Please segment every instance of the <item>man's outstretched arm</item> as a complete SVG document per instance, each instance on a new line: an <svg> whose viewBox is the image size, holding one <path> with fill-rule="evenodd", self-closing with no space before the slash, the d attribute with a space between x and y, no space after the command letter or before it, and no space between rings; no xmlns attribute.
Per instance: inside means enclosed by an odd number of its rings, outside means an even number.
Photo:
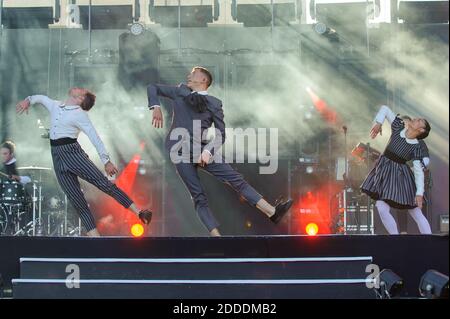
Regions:
<svg viewBox="0 0 450 319"><path fill-rule="evenodd" d="M171 99L175 99L177 95L178 95L180 91L180 87L178 86L173 86L157 84L150 84L147 88L148 106L151 110L155 107L159 107L160 105L160 101L159 97L165 97Z"/></svg>
<svg viewBox="0 0 450 319"><path fill-rule="evenodd" d="M168 98L174 100L178 94L180 90L180 86L172 86L156 84L150 84L147 88L148 106L150 110L153 110L152 121L152 125L156 128L163 128L163 117L162 112L160 108L160 96Z"/></svg>
<svg viewBox="0 0 450 319"><path fill-rule="evenodd" d="M105 146L88 116L84 111L79 117L77 125L81 131L83 131L88 137L91 142L95 147L103 164L105 165L105 170L108 176L112 176L118 173L118 171L114 164L111 162L109 154L107 151Z"/></svg>

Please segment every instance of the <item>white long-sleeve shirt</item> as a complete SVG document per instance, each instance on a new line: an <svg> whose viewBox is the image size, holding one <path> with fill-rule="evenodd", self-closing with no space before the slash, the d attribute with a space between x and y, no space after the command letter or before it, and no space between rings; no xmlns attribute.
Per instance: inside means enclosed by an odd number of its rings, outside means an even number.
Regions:
<svg viewBox="0 0 450 319"><path fill-rule="evenodd" d="M424 169L423 165L428 166L431 160L428 157L424 157L422 161L418 160L413 160L413 169L415 178L416 190L416 195L423 196L424 192ZM382 105L380 109L375 118L374 122L381 124L387 119L390 124L394 121L397 115L386 105ZM417 144L419 143L417 139L410 139L406 137L406 132L407 128L406 127L400 132L400 136L405 139L407 143L412 144Z"/></svg>
<svg viewBox="0 0 450 319"><path fill-rule="evenodd" d="M31 182L32 181L30 177L28 176L19 176L19 182L24 185ZM14 156L11 160L3 164L6 165L4 166L10 165L17 162L16 158Z"/></svg>
<svg viewBox="0 0 450 319"><path fill-rule="evenodd" d="M76 105L71 106L65 105L59 101L53 100L43 95L33 95L28 98L31 104L39 103L46 107L51 116L50 139L54 140L62 138L78 138L80 131L84 132L95 147L103 164L105 164L110 161L110 157L106 149L104 144L98 134L88 116L87 112L83 110L80 106Z"/></svg>

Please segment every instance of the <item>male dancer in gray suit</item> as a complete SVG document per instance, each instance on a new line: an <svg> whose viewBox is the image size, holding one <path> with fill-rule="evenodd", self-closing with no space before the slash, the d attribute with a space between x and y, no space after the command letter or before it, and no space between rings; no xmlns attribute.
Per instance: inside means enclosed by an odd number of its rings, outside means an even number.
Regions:
<svg viewBox="0 0 450 319"><path fill-rule="evenodd" d="M153 110L152 125L157 128L163 128L163 119L160 104L159 95L172 100L174 105L172 125L166 140L166 149L173 155L177 155L181 160L175 165L179 175L190 192L197 212L200 219L212 236L220 236L219 225L209 208L207 199L203 189L197 172L198 168L202 168L223 182L229 185L249 202L269 217L274 223L278 223L291 207L293 202L291 199L277 203L275 207L271 205L252 187L244 180L242 176L228 164L215 158L214 153L225 142L225 129L224 116L222 108L222 101L208 94L207 90L213 81L211 73L203 67L194 67L187 77L187 85L182 84L178 86L149 85L147 89L149 108ZM216 135L212 143L206 143L203 139L199 140L197 136L204 137L204 131L211 127L213 122L216 130ZM172 138L182 131L188 133L188 139L183 136L179 140ZM196 130L196 124L200 123L200 134L194 134ZM190 152L185 152L187 145Z"/></svg>

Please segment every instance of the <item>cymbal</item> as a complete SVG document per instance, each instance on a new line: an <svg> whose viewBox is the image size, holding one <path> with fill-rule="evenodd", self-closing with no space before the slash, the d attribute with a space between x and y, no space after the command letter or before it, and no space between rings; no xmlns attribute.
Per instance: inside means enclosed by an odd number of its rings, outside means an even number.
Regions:
<svg viewBox="0 0 450 319"><path fill-rule="evenodd" d="M41 167L34 166L31 166L27 167L20 167L16 169L19 170L44 170L48 171L52 170L51 168Z"/></svg>

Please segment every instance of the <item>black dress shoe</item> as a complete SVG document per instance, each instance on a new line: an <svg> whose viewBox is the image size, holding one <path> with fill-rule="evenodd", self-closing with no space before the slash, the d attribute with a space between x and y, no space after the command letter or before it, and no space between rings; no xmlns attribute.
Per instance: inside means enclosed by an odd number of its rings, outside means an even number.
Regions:
<svg viewBox="0 0 450 319"><path fill-rule="evenodd" d="M293 203L293 200L291 199L288 200L283 202L280 201L277 205L276 203L275 212L275 214L269 218L276 224L280 222L280 221L283 217L289 210L291 207Z"/></svg>
<svg viewBox="0 0 450 319"><path fill-rule="evenodd" d="M138 215L141 221L145 224L150 224L152 217L152 212L150 210L146 209L145 210L141 210Z"/></svg>
<svg viewBox="0 0 450 319"><path fill-rule="evenodd" d="M282 196L278 197L275 201L275 206L276 206L281 203L285 200L284 196Z"/></svg>

